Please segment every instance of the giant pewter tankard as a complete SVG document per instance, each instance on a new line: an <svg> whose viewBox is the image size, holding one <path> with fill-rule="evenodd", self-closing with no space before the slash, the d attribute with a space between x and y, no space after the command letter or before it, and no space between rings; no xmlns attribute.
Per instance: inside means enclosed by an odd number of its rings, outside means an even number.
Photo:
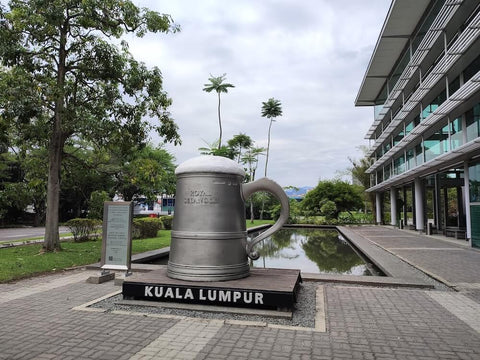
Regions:
<svg viewBox="0 0 480 360"><path fill-rule="evenodd" d="M249 275L248 257L254 260L260 256L252 249L257 243L280 229L289 216L289 201L283 189L275 182L266 177L244 185L245 172L237 163L227 158L216 156L199 156L185 162L178 166L175 172L177 179L176 201L167 274L171 278L193 281L220 281L242 278ZM245 200L253 193L259 191L268 191L277 197L281 204L281 215L273 226L250 241L247 241L245 210Z"/></svg>

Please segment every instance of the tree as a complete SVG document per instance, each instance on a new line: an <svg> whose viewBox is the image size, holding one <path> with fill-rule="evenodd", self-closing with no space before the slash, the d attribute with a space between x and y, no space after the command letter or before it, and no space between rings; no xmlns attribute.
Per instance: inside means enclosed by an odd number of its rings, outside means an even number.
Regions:
<svg viewBox="0 0 480 360"><path fill-rule="evenodd" d="M221 114L220 109L221 105L220 94L223 93L228 93L228 88L234 88L235 86L229 83L224 83L226 76L226 72L221 76L216 77L210 74L210 78L208 80L211 82L208 84L204 84L203 90L209 93L213 91L217 92L218 96L218 114L219 130L219 134L218 149L220 149L222 145L222 133Z"/></svg>
<svg viewBox="0 0 480 360"><path fill-rule="evenodd" d="M91 141L100 146L105 146L111 142L121 144L125 149L145 141L148 132L152 127L167 141L178 144L180 140L176 125L167 110L172 101L162 89L162 77L159 68L149 69L142 63L135 60L128 51L128 44L124 41L118 46L108 42L112 38L120 38L126 32L134 33L140 37L149 32L177 32L179 28L169 16L145 9L140 9L128 0L91 1L69 0L39 0L29 1L13 0L9 3L10 11L0 10L0 59L3 66L0 70L0 104L2 120L7 122L9 127L16 127L20 135L19 139L44 146L48 149L48 172L46 224L44 250L49 251L60 249L58 229L61 167L65 146L70 140L79 138ZM146 115L159 119L159 124L154 126L143 120Z"/></svg>
<svg viewBox="0 0 480 360"><path fill-rule="evenodd" d="M122 161L122 165L115 175L115 191L123 195L124 200L130 201L138 196L143 196L150 200L155 200L157 195L164 193L172 195L175 191L176 178L174 172L175 171L174 158L169 152L161 147L155 148L149 144L146 146L133 152L128 161Z"/></svg>
<svg viewBox="0 0 480 360"><path fill-rule="evenodd" d="M265 167L265 178L267 175L267 171L269 156L269 151L271 134L271 130L272 124L277 116L282 116L282 109L280 101L273 98L269 98L267 102L262 102L262 109L261 116L266 118L270 120L268 132L268 138L266 158Z"/></svg>
<svg viewBox="0 0 480 360"><path fill-rule="evenodd" d="M220 147L218 145L218 140L211 143L207 143L206 141L204 142L208 145L205 147L201 147L197 149L199 150L201 155L209 155L220 156L228 158L233 160L235 156L235 150L229 146L224 146L224 145Z"/></svg>
<svg viewBox="0 0 480 360"><path fill-rule="evenodd" d="M250 148L253 144L253 142L250 136L249 136L245 134L241 133L237 135L235 135L230 141L229 139L227 143L229 147L233 149L237 157L237 162L240 163L242 158L242 150Z"/></svg>
<svg viewBox="0 0 480 360"><path fill-rule="evenodd" d="M361 190L359 186L353 185L343 181L337 180L332 181L320 181L317 186L306 194L302 204L304 212L308 214L322 214L322 212L333 218L338 218L339 212L361 209L363 205L363 200L361 194Z"/></svg>
<svg viewBox="0 0 480 360"><path fill-rule="evenodd" d="M255 175L258 164L258 160L259 156L264 154L265 149L261 147L253 147L253 143L247 150L244 154L241 159L242 163L246 164L248 166L247 173L248 181L255 181ZM251 223L255 222L254 221L254 198L257 194L253 194L249 199L250 205L250 215Z"/></svg>
<svg viewBox="0 0 480 360"><path fill-rule="evenodd" d="M275 118L282 115L282 109L280 100L277 100L273 98L269 98L267 102L262 102L262 107L261 116L266 117L270 120L269 124L268 135L267 149L266 156L265 168L264 173L267 178L267 172L269 156L269 152L271 135L271 130L272 124L275 120ZM264 208L265 204L265 199L262 202L262 207L260 215L260 219L263 219Z"/></svg>
<svg viewBox="0 0 480 360"><path fill-rule="evenodd" d="M368 149L364 146L357 147L363 152L364 156L359 160L348 158L352 165L352 167L348 170L351 172L352 178L358 181L362 185L364 190L368 189L370 186L370 175L366 172L371 165L371 159L365 155ZM370 203L371 208L373 213L375 213L375 194L371 192L367 193L363 192Z"/></svg>

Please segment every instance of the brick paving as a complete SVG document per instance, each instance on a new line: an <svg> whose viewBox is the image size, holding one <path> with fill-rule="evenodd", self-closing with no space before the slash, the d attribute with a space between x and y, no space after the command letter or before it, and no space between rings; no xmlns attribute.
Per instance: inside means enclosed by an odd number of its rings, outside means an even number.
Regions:
<svg viewBox="0 0 480 360"><path fill-rule="evenodd" d="M241 322L115 312L81 311L75 309L88 302L119 290L112 282L99 285L86 283L86 279L96 271L80 270L23 280L12 284L0 284L0 359L254 359L480 359L480 280L480 252L458 245L404 231L380 227L353 227L348 229L363 245L385 250L375 252L376 256L393 256L397 254L410 263L452 283L459 292L418 289L399 287L378 287L370 285L331 283L321 282L326 306L317 308L325 312L326 332L310 330L247 324ZM390 258L383 261L393 268L400 260Z"/></svg>

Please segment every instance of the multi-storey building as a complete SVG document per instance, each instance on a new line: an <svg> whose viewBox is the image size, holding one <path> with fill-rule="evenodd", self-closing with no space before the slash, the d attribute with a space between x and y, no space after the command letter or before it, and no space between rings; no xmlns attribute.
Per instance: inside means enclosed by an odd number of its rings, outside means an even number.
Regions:
<svg viewBox="0 0 480 360"><path fill-rule="evenodd" d="M425 232L433 231L469 240L472 246L480 248L480 0L393 0L379 37L355 102L356 106L374 106L374 121L366 135L371 144L367 155L371 158L371 166L367 171L371 176L371 186L368 191L376 194L376 222L388 222L394 225L404 225Z"/></svg>

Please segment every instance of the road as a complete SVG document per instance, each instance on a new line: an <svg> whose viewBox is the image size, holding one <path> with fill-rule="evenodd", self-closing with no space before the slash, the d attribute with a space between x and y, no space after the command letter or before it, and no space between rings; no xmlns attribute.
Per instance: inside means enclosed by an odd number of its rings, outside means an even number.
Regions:
<svg viewBox="0 0 480 360"><path fill-rule="evenodd" d="M26 227L24 228L0 228L0 242L11 242L20 241L23 239L28 239L36 237L43 237L45 232L45 227ZM59 227L60 234L61 233L69 232L69 229L66 227Z"/></svg>

